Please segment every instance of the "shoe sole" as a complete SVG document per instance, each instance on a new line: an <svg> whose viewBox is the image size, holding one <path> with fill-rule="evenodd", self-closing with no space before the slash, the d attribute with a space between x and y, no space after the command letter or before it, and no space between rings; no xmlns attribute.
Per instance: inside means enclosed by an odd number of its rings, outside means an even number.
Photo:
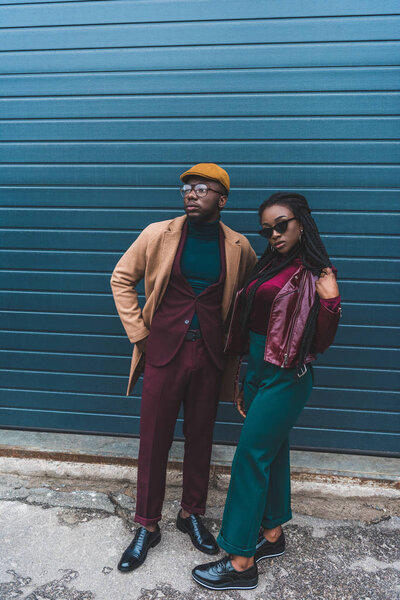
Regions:
<svg viewBox="0 0 400 600"><path fill-rule="evenodd" d="M126 573L131 572L137 569L144 564L145 561L147 557L148 551L151 548L153 548L158 545L161 541L161 535L160 537L151 544L150 544L148 549L143 559L140 563L135 565L134 567L127 569L117 569L122 573Z"/></svg>
<svg viewBox="0 0 400 600"><path fill-rule="evenodd" d="M189 535L190 538L195 548L199 550L199 551L208 555L214 555L218 554L220 550L218 549L214 551L209 551L202 549L192 537L188 531L180 525L177 520L176 525L177 529L183 533Z"/></svg>
<svg viewBox="0 0 400 600"><path fill-rule="evenodd" d="M263 556L255 560L256 564L257 563L265 559L276 557L283 555L286 552L284 551L282 552L280 552L280 553Z"/></svg>
<svg viewBox="0 0 400 600"><path fill-rule="evenodd" d="M192 574L192 577L195 582L208 589L215 590L215 591L226 590L247 590L256 588L258 584L258 580L255 585L247 586L218 586L220 587L214 586L210 586L199 580Z"/></svg>

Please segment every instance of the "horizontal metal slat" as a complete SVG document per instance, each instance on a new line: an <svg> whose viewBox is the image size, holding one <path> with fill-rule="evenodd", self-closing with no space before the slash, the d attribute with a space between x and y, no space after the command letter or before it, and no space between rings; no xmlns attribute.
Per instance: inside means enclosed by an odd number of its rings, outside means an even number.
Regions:
<svg viewBox="0 0 400 600"><path fill-rule="evenodd" d="M31 51L3 52L0 72L5 74L30 73L114 71L155 70L214 69L310 67L350 67L370 65L397 65L400 43L396 41L368 42L360 42L296 44L247 44L173 47L135 48L79 50Z"/></svg>
<svg viewBox="0 0 400 600"><path fill-rule="evenodd" d="M352 366L366 369L371 368L395 369L399 368L400 362L400 349L387 349L375 347L371 349L354 347L349 348L337 347L331 347L328 351L318 358L317 365L332 366ZM375 346L379 343L375 339L375 331L374 333L374 340Z"/></svg>
<svg viewBox="0 0 400 600"><path fill-rule="evenodd" d="M111 335L76 333L56 333L24 330L20 331L1 331L2 344L4 348L15 350L35 350L42 351L83 353L121 355L130 355L133 347L122 330L118 335ZM386 327L374 325L372 334L370 325L340 324L335 339L334 346L330 348L329 352L323 355L319 360L329 359L334 357L337 345L359 346L357 351L361 361L364 355L372 357L372 352L387 348L392 349L398 345L399 333L399 327ZM50 301L38 307L28 301L28 306L15 305L14 310L41 310L41 312L56 312L56 307ZM100 298L111 315L115 315L116 311L111 295ZM90 307L89 302L82 302L90 296L78 296L82 303L75 311L90 314ZM103 306L98 306L99 298L95 298L91 309L97 314L102 314ZM44 296L46 299L46 294L33 294L25 293L28 298ZM59 294L68 301L72 296L68 294ZM347 348L341 348L341 353L348 352ZM57 308L62 311L63 305ZM397 349L393 355L397 357ZM7 310L7 305L2 310ZM386 356L384 351L381 356Z"/></svg>
<svg viewBox="0 0 400 600"><path fill-rule="evenodd" d="M396 114L400 93L391 91L335 92L316 92L285 94L277 92L255 93L216 94L211 91L207 94L187 93L163 95L116 95L113 89L109 96L34 97L26 98L22 97L0 98L0 117L5 118L99 118L103 117L116 118L132 117L197 116L214 116L307 115L313 116L324 115L387 115Z"/></svg>
<svg viewBox="0 0 400 600"><path fill-rule="evenodd" d="M400 305L371 304L365 303L355 303L350 304L342 301L343 312L341 321L343 324L360 325L365 325L369 324L371 327L371 334L373 336L374 326L398 326L400 322Z"/></svg>
<svg viewBox="0 0 400 600"><path fill-rule="evenodd" d="M40 332L36 332L32 333L28 331L19 332L17 331L2 331L0 335L2 340L2 347L11 350L22 351L26 350L37 351L80 353L87 353L109 355L125 355L131 357L133 346L125 335L111 336L76 334Z"/></svg>
<svg viewBox="0 0 400 600"><path fill-rule="evenodd" d="M342 297L348 302L358 302L356 301L379 303L396 303L400 304L400 283L392 282L373 282L357 281L353 282L349 281L340 281L340 277L339 279L340 289Z"/></svg>
<svg viewBox="0 0 400 600"><path fill-rule="evenodd" d="M100 339L87 339L87 352L109 353L108 344L115 343L107 337L112 334L126 337L121 325L119 328L114 320L112 329L109 321L103 320L103 315L110 318L117 316L110 289L110 293L96 297L88 294L73 295L66 293L50 294L11 292L7 293L9 300L2 293L2 310L6 312L0 317L2 329L7 329L18 340L18 331L33 331L39 334L42 325L48 331L82 334L105 335ZM396 306L361 304L350 305L342 302L344 313L335 340L336 345L375 347L398 347L399 331L399 311ZM91 331L95 317L85 320L86 315L96 315L101 322L101 327ZM80 351L75 345L76 339L71 340L65 339L65 344L72 344L72 351ZM62 349L62 338L54 349L54 351ZM11 298L13 294L16 299L13 304ZM121 341L121 353L124 346ZM144 298L140 298L141 306ZM14 342L9 342L11 348Z"/></svg>
<svg viewBox="0 0 400 600"><path fill-rule="evenodd" d="M63 0L47 0L43 8L34 5L42 4L44 0L0 0L0 5L8 5L12 7L10 15L18 16L18 21L25 15L29 25L34 14L36 18L46 18L50 20L48 24L52 23L51 19L63 18L62 24L68 19L74 19L73 24L82 22L82 14L90 14L91 18L98 19L101 23L103 16L109 22L115 21L121 23L121 16L133 15L135 22L146 22L150 20L148 15L162 15L164 21L173 20L193 20L226 19L227 13L233 18L248 17L259 18L267 14L270 18L287 17L299 17L332 16L332 9L330 5L321 3L316 4L314 0L303 0L300 4L294 0L282 0L277 4L271 4L269 0L260 0L256 3L247 6L240 0L221 0L217 3L213 0L203 0L199 2L195 13L190 5L178 3L174 0L147 0L145 4L140 0L114 0L108 1L78 0L74 2ZM372 0L365 0L359 5L349 0L335 0L335 15L339 16L354 15L377 15L377 4ZM394 14L398 6L397 0L385 0L384 4L379 7L379 14Z"/></svg>
<svg viewBox="0 0 400 600"><path fill-rule="evenodd" d="M106 275L100 274L84 274L84 275L64 273L56 273L4 272L0 272L0 285L3 289L28 290L67 291L82 292L93 292L108 293L110 290L110 279L111 273Z"/></svg>
<svg viewBox="0 0 400 600"><path fill-rule="evenodd" d="M308 0L304 0L300 3L286 0L276 4L272 4L266 0L260 0L256 3L244 3L239 0L202 1L197 3L195 12L187 3L148 0L144 2L129 0L64 2L66 0L48 0L43 5L43 0L1 0L0 5L10 5L0 8L0 21L4 27L71 25L111 23L162 21L177 21L226 20L228 13L230 19L301 17L332 16L332 10L330 6ZM377 10L376 3L366 0L357 5L348 0L336 0L334 12L336 16L361 15L393 14L399 6L394 0L388 0Z"/></svg>
<svg viewBox="0 0 400 600"><path fill-rule="evenodd" d="M372 321L370 325L358 325L341 323L335 337L335 344L342 345L355 345L367 347L398 347L400 334L400 326L379 326Z"/></svg>
<svg viewBox="0 0 400 600"><path fill-rule="evenodd" d="M51 372L42 372L15 370L13 371L9 370L0 372L3 387L56 391L87 393L116 394L124 395L126 391L127 381L127 376L92 374L61 373Z"/></svg>
<svg viewBox="0 0 400 600"><path fill-rule="evenodd" d="M128 371L126 375L69 373L64 371L54 372L48 370L44 371L24 370L8 370L1 371L2 386L6 387L17 388L40 389L56 391L67 391L87 393L124 394L126 390ZM363 369L342 368L338 369L320 366L315 368L315 385L331 387L337 383L339 374L342 387L353 387L358 389L395 390L399 389L400 383L400 372L391 370L377 370L369 372Z"/></svg>
<svg viewBox="0 0 400 600"><path fill-rule="evenodd" d="M318 29L318 42L366 40L366 30L368 38L374 40L396 40L398 35L400 15L389 16L376 16L299 19L282 19L230 20L199 22L175 22L136 24L118 24L62 26L56 27L23 27L4 29L1 37L0 50L34 50L80 48L113 47L183 46L190 45L244 43L274 43L314 41Z"/></svg>
<svg viewBox="0 0 400 600"><path fill-rule="evenodd" d="M101 394L92 395L80 393L50 392L35 390L0 389L0 404L1 408L36 409L39 405L41 410L53 410L69 412L107 414L135 416L140 416L140 398L131 396L130 397Z"/></svg>
<svg viewBox="0 0 400 600"><path fill-rule="evenodd" d="M13 270L35 270L85 272L111 272L120 258L120 253L113 252L91 253L77 251L71 252L19 250L5 250L0 250L0 269ZM337 270L341 279L350 279L380 281L388 280L396 281L400 280L400 260L390 259L383 260L370 258L348 257L350 258L331 258Z"/></svg>
<svg viewBox="0 0 400 600"><path fill-rule="evenodd" d="M290 439L292 446L299 447L329 449L342 452L345 451L351 451L357 453L394 453L399 456L399 435L376 432L360 432L349 430L336 430L318 429L295 427L292 432Z"/></svg>
<svg viewBox="0 0 400 600"><path fill-rule="evenodd" d="M77 432L81 431L103 433L127 434L130 435L139 433L139 418L125 415L121 416L107 414L107 415L88 413L74 413L53 411L21 409L21 410L0 407L0 421L3 427L15 427L23 429L32 429Z"/></svg>
<svg viewBox="0 0 400 600"><path fill-rule="evenodd" d="M400 141L292 141L268 142L252 141L211 142L207 141L185 142L169 141L145 142L22 142L0 143L0 163L44 163L48 165L54 163L104 163L113 164L138 163L165 164L178 163L187 164L201 162L206 154L213 162L243 165L303 163L329 164L362 163L400 163Z"/></svg>
<svg viewBox="0 0 400 600"><path fill-rule="evenodd" d="M179 173L182 173L182 167L158 165L159 166L137 165L74 165L70 166L49 165L45 166L27 165L0 165L0 178L7 185L21 184L28 185L82 185L143 185L150 179L153 185L164 185L178 181ZM287 187L316 185L320 186L349 185L370 187L396 186L399 180L400 166L373 166L291 165L261 165L241 166L231 165L228 170L240 185L263 185L267 180L269 185L281 186L284 181Z"/></svg>
<svg viewBox="0 0 400 600"><path fill-rule="evenodd" d="M15 330L62 332L112 335L125 334L117 315L98 315L92 312L84 314L62 314L45 312L41 313L18 311L1 311L0 316L0 329ZM395 305L377 304L362 304L356 303L350 304L342 302L343 312L341 324L346 325L398 326L400 319L400 307Z"/></svg>
<svg viewBox="0 0 400 600"><path fill-rule="evenodd" d="M125 376L129 371L130 361L130 357L110 356L91 356L80 354L15 351L0 351L0 369L16 369L26 371L53 371L65 373L71 373L84 376L93 374Z"/></svg>
<svg viewBox="0 0 400 600"><path fill-rule="evenodd" d="M20 331L30 330L35 331L66 333L101 334L102 335L126 335L117 315L98 315L91 313L83 315L67 314L56 314L12 311L14 312L0 312L0 329Z"/></svg>
<svg viewBox="0 0 400 600"><path fill-rule="evenodd" d="M111 404L115 414L139 414L141 385L141 380L135 387L134 393L131 397L100 394L102 393L90 394L63 392L56 392L25 389L0 389L0 405L6 407L33 408L39 405L44 409L79 410L86 409L87 412L108 412ZM382 391L361 391L349 389L345 391L334 389L314 389L307 406L322 406L328 408L339 408L363 410L374 410L382 412L389 411L399 411L399 393ZM225 405L232 409L231 403Z"/></svg>
<svg viewBox="0 0 400 600"><path fill-rule="evenodd" d="M79 334L63 333L39 332L20 331L22 332L8 331L1 331L2 346L8 350L21 351L65 353L78 354L76 353L110 356L123 356L131 358L133 346L129 341L125 334L110 336L94 335L78 333Z"/></svg>
<svg viewBox="0 0 400 600"><path fill-rule="evenodd" d="M0 292L0 305L3 310L15 310L41 312L68 313L91 313L109 315L116 315L115 307L111 292L111 287L108 285L107 293L96 295L84 291L81 293L69 293L63 288L55 292L48 292L15 290L8 292ZM142 283L139 289L143 289Z"/></svg>
<svg viewBox="0 0 400 600"><path fill-rule="evenodd" d="M399 405L400 396L400 392L376 390L363 390L332 388L314 388L309 400L306 406L315 406L327 408L336 408L379 411L383 412L388 411L399 412L400 404Z"/></svg>
<svg viewBox="0 0 400 600"><path fill-rule="evenodd" d="M144 187L80 187L76 186L58 187L39 187L20 186L14 187L4 186L0 187L0 206L33 207L89 208L114 210L120 208L144 209L146 211L165 208L176 211L176 217L183 213L183 203L178 189L181 184L178 179L168 187L158 187L151 185ZM330 210L345 213L349 211L376 211L377 207L382 211L400 212L399 203L399 191L395 189L348 189L341 187L337 189L317 188L300 188L296 186L291 189L305 195L312 210ZM256 217L259 205L271 194L277 191L276 187L272 188L267 181L267 186L258 188L251 187L238 189L238 183L233 180L227 206L222 214L222 219L233 209L253 211ZM287 189L284 181L277 189ZM187 162L185 169L192 163Z"/></svg>
<svg viewBox="0 0 400 600"><path fill-rule="evenodd" d="M374 389L395 391L400 389L400 371L390 370L377 370L358 369L350 367L347 368L342 366L337 368L322 366L317 366L314 368L315 376L315 385L318 386L332 387L338 384L338 378L340 378L340 383L341 387L363 389L361 388L374 390Z"/></svg>
<svg viewBox="0 0 400 600"><path fill-rule="evenodd" d="M34 290L95 293L109 293L111 271L107 273L71 273L67 272L11 271L0 271L0 288L13 290L28 291ZM348 302L393 303L399 303L400 295L400 283L390 282L367 282L361 281L353 282L343 281L339 281L342 297Z"/></svg>
<svg viewBox="0 0 400 600"><path fill-rule="evenodd" d="M153 222L172 219L176 216L176 212L171 210L162 210L149 212L138 210L115 210L111 211L99 209L95 211L84 209L68 209L62 210L40 209L11 209L5 208L0 210L3 227L46 228L101 230L140 230ZM342 215L334 211L319 213L315 210L314 217L319 229L322 233L355 234L381 234L385 235L396 234L400 231L400 213L369 213L347 212ZM223 215L224 224L237 229L239 224L242 232L253 233L259 231L260 227L258 216L255 212L243 210L232 212L226 211Z"/></svg>
<svg viewBox="0 0 400 600"><path fill-rule="evenodd" d="M68 249L73 250L77 248L81 250L104 251L113 251L123 253L135 240L138 234L131 231L88 231L69 230L47 231L42 229L32 230L27 229L15 230L2 229L1 234L3 247L18 249ZM353 256L370 256L372 251L374 257L398 257L400 250L400 238L392 237L389 248L386 236L360 235L355 236L335 234L322 236L330 255ZM257 253L263 252L266 246L265 240L256 234L250 234L246 236Z"/></svg>
<svg viewBox="0 0 400 600"><path fill-rule="evenodd" d="M4 75L0 77L0 95L4 97L11 96L41 96L117 94L167 94L190 93L275 92L312 92L367 91L387 91L398 90L399 69L395 67L367 67L265 69L209 70L141 72L103 73L92 73ZM196 87L192 88L195 77Z"/></svg>
<svg viewBox="0 0 400 600"><path fill-rule="evenodd" d="M365 431L398 434L398 424L400 419L400 415L395 413L372 411L371 412L359 410L353 411L349 410L321 409L305 407L296 423L296 427L313 427L335 429L341 430L346 429L351 429L355 431Z"/></svg>
<svg viewBox="0 0 400 600"><path fill-rule="evenodd" d="M124 349L123 355L113 356L108 346L106 339L102 342L97 339L98 347L92 349L93 355L81 354L82 350L77 348L73 354L63 345L56 353L49 347L26 349L23 345L13 350L9 348L0 351L0 368L66 371L80 373L101 373L124 375L128 372L131 358L130 352L126 352L125 340L121 340L120 347ZM348 348L334 347L318 359L317 364L321 366L349 366L362 368L389 369L397 369L400 363L400 349L386 349ZM6 336L1 334L3 349L6 342Z"/></svg>

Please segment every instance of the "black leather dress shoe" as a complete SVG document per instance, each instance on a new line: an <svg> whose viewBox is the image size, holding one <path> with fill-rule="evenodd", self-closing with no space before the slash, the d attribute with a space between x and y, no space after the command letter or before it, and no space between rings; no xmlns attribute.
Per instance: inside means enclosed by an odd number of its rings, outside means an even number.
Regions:
<svg viewBox="0 0 400 600"><path fill-rule="evenodd" d="M181 510L177 517L176 525L179 530L190 535L193 545L200 551L210 555L218 554L219 548L213 535L205 527L199 515L193 514L186 518L181 518Z"/></svg>
<svg viewBox="0 0 400 600"><path fill-rule="evenodd" d="M276 542L269 542L264 536L262 532L261 532L257 542L256 548L255 561L258 562L264 559L269 558L275 557L284 554L285 550L285 537L283 531Z"/></svg>
<svg viewBox="0 0 400 600"><path fill-rule="evenodd" d="M155 547L161 540L161 534L160 529L157 525L157 529L155 532L151 532L143 527L139 527L132 542L131 543L124 552L118 565L118 569L123 572L128 572L136 569L143 564L147 556L149 548Z"/></svg>
<svg viewBox="0 0 400 600"><path fill-rule="evenodd" d="M256 587L258 583L258 571L256 563L247 570L240 572L235 570L232 565L228 555L218 561L198 566L192 570L192 576L195 581L206 588L214 590L243 589L252 589Z"/></svg>

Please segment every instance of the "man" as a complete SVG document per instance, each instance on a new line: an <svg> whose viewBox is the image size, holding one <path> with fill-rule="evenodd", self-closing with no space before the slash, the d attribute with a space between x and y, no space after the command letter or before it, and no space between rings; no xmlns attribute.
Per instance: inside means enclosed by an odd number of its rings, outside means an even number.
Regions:
<svg viewBox="0 0 400 600"><path fill-rule="evenodd" d="M221 210L226 206L230 184L228 173L214 163L199 163L181 175L185 215L166 221L150 224L141 234L119 261L112 275L111 284L117 310L130 341L135 344L128 387L128 395L144 368L141 408L136 514L135 521L140 525L132 542L123 554L118 566L120 571L133 571L145 561L149 548L156 546L162 537L158 526L164 497L167 462L179 408L183 403L185 447L183 469L183 490L181 507L176 524L181 531L189 534L196 548L209 555L220 551L214 538L201 521L206 505L213 430L219 397L232 398L237 365L233 358L225 358L223 353L224 337L233 300L255 263L257 258L247 239L226 226L219 220ZM145 281L146 302L142 311L138 305L136 285L143 277Z"/></svg>

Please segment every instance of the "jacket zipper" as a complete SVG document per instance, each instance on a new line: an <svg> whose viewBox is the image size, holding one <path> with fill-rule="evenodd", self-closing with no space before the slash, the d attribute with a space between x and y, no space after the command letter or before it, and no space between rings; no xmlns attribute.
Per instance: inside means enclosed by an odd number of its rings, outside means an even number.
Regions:
<svg viewBox="0 0 400 600"><path fill-rule="evenodd" d="M272 315L273 309L276 301L285 296L296 292L296 290L292 290L288 291L283 294L275 296L275 297L272 303L270 311L270 315ZM269 335L270 331L271 322L271 318L270 318L268 323L266 339L268 344ZM297 273L296 271L295 276Z"/></svg>
<svg viewBox="0 0 400 600"><path fill-rule="evenodd" d="M299 289L299 295L294 315L293 314L292 321L290 327L288 338L285 348L286 352L284 354L283 361L280 368L285 368L287 364L290 344L293 333L296 320L301 307L302 295L303 290L305 281L304 275L303 275Z"/></svg>

